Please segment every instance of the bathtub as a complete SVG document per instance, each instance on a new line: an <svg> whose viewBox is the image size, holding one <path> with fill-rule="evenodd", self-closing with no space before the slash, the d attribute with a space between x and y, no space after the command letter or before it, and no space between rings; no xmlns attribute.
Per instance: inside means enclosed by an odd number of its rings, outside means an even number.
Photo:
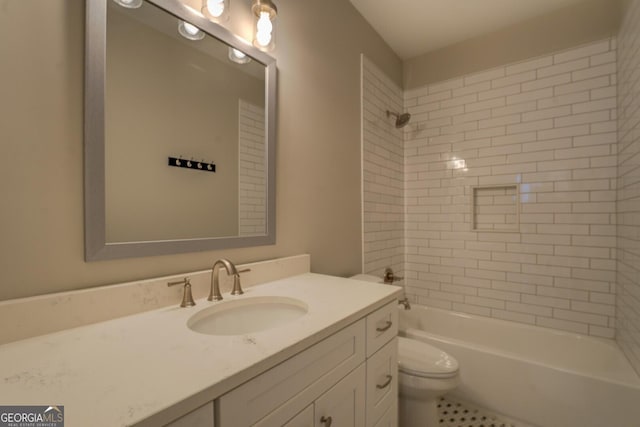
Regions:
<svg viewBox="0 0 640 427"><path fill-rule="evenodd" d="M461 386L453 392L455 396L532 425L542 427L640 427L640 379L614 342L550 329L414 305L410 311L400 310L400 334L438 347L454 356L460 363Z"/></svg>

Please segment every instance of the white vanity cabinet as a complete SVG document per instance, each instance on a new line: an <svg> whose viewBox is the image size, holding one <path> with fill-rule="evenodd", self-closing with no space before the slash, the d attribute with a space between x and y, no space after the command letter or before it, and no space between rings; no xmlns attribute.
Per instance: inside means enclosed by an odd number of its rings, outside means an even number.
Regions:
<svg viewBox="0 0 640 427"><path fill-rule="evenodd" d="M253 271L249 277L257 286L247 286L243 296L230 296L219 302L199 301L196 307L178 308L175 294L165 294L167 277L107 287L94 294L128 301L140 294L157 296L159 306L171 299L172 305L151 310L141 299L129 308L142 312L105 321L90 316L63 321L74 328L40 336L29 335L48 330L30 324L7 337L29 338L3 343L0 349L0 376L13 379L0 383L0 396L10 396L12 402L59 401L73 409L73 425L103 427L124 426L149 427L242 427L257 426L326 427L330 416L334 427L377 426L393 427L396 423L396 382L394 341L397 331L397 299L402 293L399 287L310 273L308 256L247 265ZM43 316L53 318L67 309L86 308L87 294L83 293L46 296L46 301L63 308ZM227 326L244 325L245 333L232 335L230 329L204 331L193 327L203 318L232 320ZM9 318L18 312L38 310L42 302L15 300L0 310ZM95 361L104 359L106 355L121 355L127 362L96 370ZM204 293L211 277L211 272L193 272L194 286ZM54 387L61 378L73 383L73 387ZM35 382L24 372L38 372L40 381ZM279 315L302 314L294 320Z"/></svg>
<svg viewBox="0 0 640 427"><path fill-rule="evenodd" d="M367 316L366 321L367 338L366 387L366 427L380 426L397 427L398 411L397 407L398 393L398 346L397 339L399 315L396 300L379 309Z"/></svg>
<svg viewBox="0 0 640 427"><path fill-rule="evenodd" d="M398 397L397 374L397 363L398 347L397 338L394 338L367 360L366 367L366 411L367 409L366 426L369 427L378 426L381 420L386 417L394 421L397 417L397 401ZM384 423L380 425L396 426L398 421L388 424Z"/></svg>
<svg viewBox="0 0 640 427"><path fill-rule="evenodd" d="M365 423L365 413L364 409L365 401L365 364L361 365L344 378L314 402L315 416L314 427L347 426L364 427Z"/></svg>
<svg viewBox="0 0 640 427"><path fill-rule="evenodd" d="M340 381L292 419L285 423L283 427L324 427L340 425L364 427L364 413L361 409L365 403L364 399L365 389L365 379L364 364L361 365Z"/></svg>
<svg viewBox="0 0 640 427"><path fill-rule="evenodd" d="M314 427L314 405L312 404L308 406L301 412L292 419L285 423L283 427Z"/></svg>
<svg viewBox="0 0 640 427"><path fill-rule="evenodd" d="M347 327L220 397L217 401L216 409L219 423L218 427L259 426L264 427L281 426L287 423L365 361L365 319L361 320Z"/></svg>
<svg viewBox="0 0 640 427"><path fill-rule="evenodd" d="M271 427L310 427L349 426L357 427L374 426L397 427L397 328L398 322L397 305L394 301L227 393L216 400L216 427L241 427L248 426Z"/></svg>

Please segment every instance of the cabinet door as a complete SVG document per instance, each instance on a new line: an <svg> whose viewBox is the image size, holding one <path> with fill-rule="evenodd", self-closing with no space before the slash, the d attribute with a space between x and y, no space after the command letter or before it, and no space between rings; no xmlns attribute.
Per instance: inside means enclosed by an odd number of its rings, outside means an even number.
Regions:
<svg viewBox="0 0 640 427"><path fill-rule="evenodd" d="M217 419L220 427L244 427L254 425L262 427L279 427L299 413L365 360L365 344L364 340L365 322L360 320L311 347L247 382L219 398L217 409Z"/></svg>
<svg viewBox="0 0 640 427"><path fill-rule="evenodd" d="M397 337L393 339L367 360L367 388L366 395L367 415L366 426L371 427L377 424L390 407L397 402L398 396L397 380L398 382L398 348ZM389 418L394 418L392 413Z"/></svg>
<svg viewBox="0 0 640 427"><path fill-rule="evenodd" d="M398 403L396 400L378 420L374 426L375 427L398 427Z"/></svg>
<svg viewBox="0 0 640 427"><path fill-rule="evenodd" d="M313 404L311 404L301 412L292 419L282 426L284 427L313 427L314 423L314 408Z"/></svg>
<svg viewBox="0 0 640 427"><path fill-rule="evenodd" d="M210 402L166 425L166 427L214 427L214 409L213 402Z"/></svg>
<svg viewBox="0 0 640 427"><path fill-rule="evenodd" d="M315 420L314 427L341 427L345 426L364 427L365 423L365 376L366 372L365 365L362 364L315 401Z"/></svg>

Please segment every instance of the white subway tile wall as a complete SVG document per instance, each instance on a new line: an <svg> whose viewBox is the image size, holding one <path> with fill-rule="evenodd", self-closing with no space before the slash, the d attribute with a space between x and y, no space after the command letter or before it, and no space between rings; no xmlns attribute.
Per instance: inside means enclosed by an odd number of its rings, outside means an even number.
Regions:
<svg viewBox="0 0 640 427"><path fill-rule="evenodd" d="M402 276L404 267L404 188L403 131L395 128L395 117L387 117L386 110L398 113L403 113L403 90L382 73L370 60L362 55L362 137L363 227L363 272L382 277L385 267L392 267L395 273Z"/></svg>
<svg viewBox="0 0 640 427"><path fill-rule="evenodd" d="M607 39L576 48L407 91L404 95L404 105L414 118L404 131L406 221L405 226L406 256L405 273L407 293L413 301L422 304L608 338L615 337L616 297L616 152L617 148L616 83L616 39ZM517 232L472 231L473 186L517 186L520 215ZM487 226L514 226L515 216L499 216L514 213L507 194L488 205L481 200L482 223ZM638 140L626 156L629 174L629 198L638 193ZM633 241L627 260L635 253L635 289L629 292L638 300L638 240ZM638 310L636 305L634 334L638 340ZM638 212L637 198L626 209ZM637 226L626 235L638 236Z"/></svg>
<svg viewBox="0 0 640 427"><path fill-rule="evenodd" d="M238 174L239 184L239 219L238 224L240 236L262 235L266 234L266 182L264 174L265 168L265 117L264 108L239 99L239 170Z"/></svg>
<svg viewBox="0 0 640 427"><path fill-rule="evenodd" d="M472 194L472 226L475 231L491 230L496 231L519 231L518 200L518 189L516 185L510 186L473 187L471 190Z"/></svg>
<svg viewBox="0 0 640 427"><path fill-rule="evenodd" d="M640 52L638 48L640 41L640 1L634 0L624 20L619 34L618 57L619 74L618 123L619 127L617 219L618 223L617 274L618 283L617 290L617 341L639 374L640 372L640 110L637 105L640 100Z"/></svg>

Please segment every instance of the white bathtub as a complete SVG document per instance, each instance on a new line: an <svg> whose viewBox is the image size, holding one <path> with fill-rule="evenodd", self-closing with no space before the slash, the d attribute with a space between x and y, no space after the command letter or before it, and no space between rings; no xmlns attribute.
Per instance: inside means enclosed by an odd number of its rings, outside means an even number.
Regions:
<svg viewBox="0 0 640 427"><path fill-rule="evenodd" d="M539 427L640 427L640 379L614 342L522 324L413 305L410 311L401 310L400 321L401 335L427 342L451 354L459 361L461 368L461 386L452 394L492 410Z"/></svg>

